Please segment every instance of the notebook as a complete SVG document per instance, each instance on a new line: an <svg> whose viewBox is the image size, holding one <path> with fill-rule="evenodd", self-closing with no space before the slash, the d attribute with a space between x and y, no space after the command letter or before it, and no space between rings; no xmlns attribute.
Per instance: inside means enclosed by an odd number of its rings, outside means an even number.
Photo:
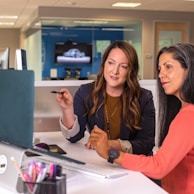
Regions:
<svg viewBox="0 0 194 194"><path fill-rule="evenodd" d="M29 70L22 71L18 70L0 70L0 179L0 183L1 187L6 188L11 191L17 192L18 190L17 188L19 179L18 178L18 172L16 168L11 160L11 156L15 158L19 165L21 164L25 149L32 147L33 137L33 124L34 102L34 72Z"/></svg>

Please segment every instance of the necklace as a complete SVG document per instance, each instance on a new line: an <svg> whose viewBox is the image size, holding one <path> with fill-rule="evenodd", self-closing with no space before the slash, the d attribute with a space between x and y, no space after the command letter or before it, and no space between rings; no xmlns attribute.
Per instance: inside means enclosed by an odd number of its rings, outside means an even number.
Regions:
<svg viewBox="0 0 194 194"><path fill-rule="evenodd" d="M110 120L114 115L118 109L118 104L116 107L117 102L115 105L115 107L113 111L110 116L109 118L108 113L108 108L107 104L105 104L105 108L106 120L106 127L108 138L109 139L111 139L110 130Z"/></svg>

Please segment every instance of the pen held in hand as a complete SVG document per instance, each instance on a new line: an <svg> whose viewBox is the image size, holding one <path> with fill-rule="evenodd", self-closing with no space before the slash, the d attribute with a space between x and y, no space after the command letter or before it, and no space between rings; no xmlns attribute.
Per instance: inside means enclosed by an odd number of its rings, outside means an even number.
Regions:
<svg viewBox="0 0 194 194"><path fill-rule="evenodd" d="M53 91L50 92L52 93L59 94L63 94L64 92L57 91L53 90Z"/></svg>

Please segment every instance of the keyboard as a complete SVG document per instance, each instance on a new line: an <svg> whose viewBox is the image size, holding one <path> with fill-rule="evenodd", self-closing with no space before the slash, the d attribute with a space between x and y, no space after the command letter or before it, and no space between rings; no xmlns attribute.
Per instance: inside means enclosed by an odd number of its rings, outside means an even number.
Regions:
<svg viewBox="0 0 194 194"><path fill-rule="evenodd" d="M41 154L43 155L37 156L36 155L36 160L39 162L43 162L47 164L54 163L61 165L64 170L69 170L75 172L93 176L101 178L107 178L107 179L111 178L115 178L123 176L128 174L129 173L125 170L121 168L121 169L116 168L116 166L114 165L101 166L93 165L94 164L85 163L81 161L61 155L59 156L61 157L55 157L55 155Z"/></svg>

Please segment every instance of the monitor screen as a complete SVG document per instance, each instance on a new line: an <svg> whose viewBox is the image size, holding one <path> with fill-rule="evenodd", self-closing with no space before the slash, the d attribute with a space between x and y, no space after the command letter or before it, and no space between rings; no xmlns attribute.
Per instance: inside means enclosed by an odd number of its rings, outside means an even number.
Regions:
<svg viewBox="0 0 194 194"><path fill-rule="evenodd" d="M15 69L18 70L27 70L27 63L26 50L22 49L16 49L15 56Z"/></svg>
<svg viewBox="0 0 194 194"><path fill-rule="evenodd" d="M1 49L0 50L0 69L9 69L9 62L10 52L10 48L3 48Z"/></svg>
<svg viewBox="0 0 194 194"><path fill-rule="evenodd" d="M68 42L57 42L55 45L55 64L73 64L71 63L78 64L92 64L93 53L92 50L92 43L80 42L66 41Z"/></svg>

